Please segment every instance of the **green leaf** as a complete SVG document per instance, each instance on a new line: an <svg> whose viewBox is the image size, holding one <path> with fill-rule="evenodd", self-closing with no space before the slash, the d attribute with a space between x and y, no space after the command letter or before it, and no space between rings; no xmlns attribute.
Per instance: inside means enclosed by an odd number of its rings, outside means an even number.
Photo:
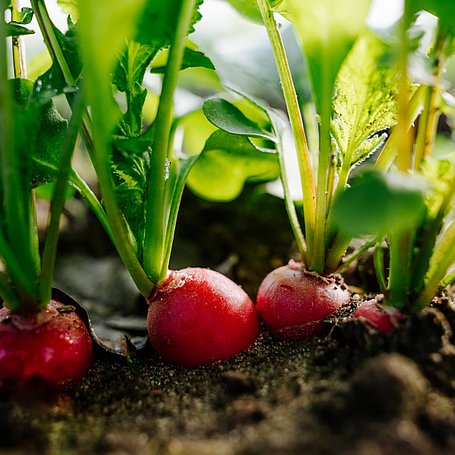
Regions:
<svg viewBox="0 0 455 455"><path fill-rule="evenodd" d="M334 202L332 214L332 222L344 233L352 237L373 234L385 235L391 232L399 232L406 229L418 226L422 220L426 211L424 190L426 186L421 179L407 175L399 174L383 174L375 170L367 170L351 181L351 186L344 190Z"/></svg>
<svg viewBox="0 0 455 455"><path fill-rule="evenodd" d="M71 17L74 22L77 22L79 18L79 10L78 5L79 1L77 0L57 0L57 2L63 12L71 16Z"/></svg>
<svg viewBox="0 0 455 455"><path fill-rule="evenodd" d="M186 47L185 49L181 67L181 69L194 68L204 68L214 70L215 68L211 60L203 53L192 48ZM152 73L164 73L166 66L165 64L155 66L153 64ZM166 57L167 60L167 54Z"/></svg>
<svg viewBox="0 0 455 455"><path fill-rule="evenodd" d="M35 33L34 31L22 26L17 23L13 22L11 22L6 24L6 36L16 36L33 34Z"/></svg>
<svg viewBox="0 0 455 455"><path fill-rule="evenodd" d="M23 25L27 25L30 24L33 19L34 13L32 8L28 7L22 7L21 10L19 14L19 19L17 22Z"/></svg>
<svg viewBox="0 0 455 455"><path fill-rule="evenodd" d="M227 0L236 10L246 17L255 22L262 23L262 18L256 0ZM270 6L275 7L280 4L283 0L269 0Z"/></svg>
<svg viewBox="0 0 455 455"><path fill-rule="evenodd" d="M365 21L370 5L370 0L320 0L316 1L310 0L285 0L276 7L286 18L292 22L303 46L313 87L313 95L319 112L321 112L323 100L332 97L336 76L343 62L357 37L365 27Z"/></svg>
<svg viewBox="0 0 455 455"><path fill-rule="evenodd" d="M17 131L16 142L23 156L24 175L30 174L28 178L30 183L35 186L55 181L59 168L61 153L67 126L67 122L56 109L52 100L45 103L37 101L30 97L33 89L33 82L25 79L12 79L13 89L13 94L16 104L16 127Z"/></svg>
<svg viewBox="0 0 455 455"><path fill-rule="evenodd" d="M37 198L42 199L48 201L52 201L54 194L55 186L55 182L39 185L35 190L35 194ZM67 185L65 193L65 200L70 199L74 195L76 190L71 185Z"/></svg>
<svg viewBox="0 0 455 455"><path fill-rule="evenodd" d="M431 188L426 195L426 201L430 217L435 218L441 209L445 212L451 207L450 203L454 195L455 191L454 180L455 182L455 153L453 153L441 159L426 158L423 162L421 169L423 176L431 183Z"/></svg>
<svg viewBox="0 0 455 455"><path fill-rule="evenodd" d="M448 30L455 31L455 3L450 0L414 0L411 2L409 2L413 12L417 12L421 10L425 10L438 17L440 22L441 27Z"/></svg>
<svg viewBox="0 0 455 455"><path fill-rule="evenodd" d="M237 135L242 135L252 137L259 137L275 141L276 139L274 135L260 127L259 125L248 118L234 105L222 98L213 98L206 100L203 104L202 109L205 115L210 122L225 132Z"/></svg>
<svg viewBox="0 0 455 455"><path fill-rule="evenodd" d="M28 7L23 7L18 15L17 20L6 23L6 36L17 36L30 34L34 34L35 32L23 26L30 24L33 18L33 10Z"/></svg>
<svg viewBox="0 0 455 455"><path fill-rule="evenodd" d="M158 49L156 47L148 45L143 45L133 41L129 41L127 46L120 59L113 76L113 83L118 89L126 94L127 108L122 123L125 130L128 134L137 135L142 129L142 120L143 108L147 94L147 90L142 87L145 72Z"/></svg>
<svg viewBox="0 0 455 455"><path fill-rule="evenodd" d="M141 154L148 149L151 145L153 138L154 134L154 130L153 126L151 126L141 134L136 136L120 136L118 135L113 137L113 144L115 148L122 152L126 154Z"/></svg>
<svg viewBox="0 0 455 455"><path fill-rule="evenodd" d="M49 69L45 73L38 77L35 83L31 97L32 101L38 101L44 103L48 102L53 97L61 94L74 92L78 88L69 86L66 82L58 62L54 61ZM67 32L64 34L54 26L54 32L72 75L76 81L79 79L82 71L82 65L78 47L78 39L77 35L78 31L75 24L70 23Z"/></svg>
<svg viewBox="0 0 455 455"><path fill-rule="evenodd" d="M209 138L200 156L191 169L187 182L190 189L199 196L208 200L224 202L232 200L239 196L246 182L258 182L276 179L279 174L278 158L276 154L260 150L254 146L247 137L228 133L223 131L216 131Z"/></svg>
<svg viewBox="0 0 455 455"><path fill-rule="evenodd" d="M85 55L85 62L87 66L87 71L95 72L101 81L110 80L110 75L118 56L124 49L126 40L130 38L135 30L136 23L145 4L145 0L130 0L126 2L121 0L100 0L96 1L86 0L79 0L80 16L86 19L79 21L81 42ZM148 2L148 6L156 2ZM154 29L149 22L148 27Z"/></svg>
<svg viewBox="0 0 455 455"><path fill-rule="evenodd" d="M146 154L142 155L128 155L118 152L113 155L112 171L113 170L116 199L120 210L127 221L140 249L143 239L144 232L145 210L144 203L146 187L146 181L149 164Z"/></svg>
<svg viewBox="0 0 455 455"><path fill-rule="evenodd" d="M159 49L170 45L175 31L178 16L181 6L181 0L169 0L165 1L157 0L148 0L139 22L135 39L139 43L153 46ZM201 16L198 9L204 0L197 0L188 34L194 30L194 25L200 20Z"/></svg>
<svg viewBox="0 0 455 455"><path fill-rule="evenodd" d="M364 159L383 139L369 140L375 133L389 128L397 123L397 72L385 62L384 56L386 51L385 46L380 40L371 33L366 33L359 38L342 66L337 78L335 88L335 97L333 103L333 112L332 133L336 139L341 155L341 159L347 159L349 168Z"/></svg>
<svg viewBox="0 0 455 455"><path fill-rule="evenodd" d="M151 61L155 56L158 50L155 46L141 44L131 40L122 54L118 65L114 73L113 82L120 91L134 93L142 90L141 86L145 73L145 72Z"/></svg>

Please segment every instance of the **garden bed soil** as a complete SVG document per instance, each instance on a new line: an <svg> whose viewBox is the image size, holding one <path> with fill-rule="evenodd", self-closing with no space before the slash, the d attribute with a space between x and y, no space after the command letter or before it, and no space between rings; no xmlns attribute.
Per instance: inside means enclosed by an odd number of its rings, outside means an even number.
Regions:
<svg viewBox="0 0 455 455"><path fill-rule="evenodd" d="M185 369L166 364L148 348L134 352L127 358L98 355L93 368L80 383L58 394L52 393L38 384L26 391L2 391L0 398L0 453L7 455L29 454L64 455L131 455L162 454L171 455L339 454L344 455L455 454L455 313L451 289L420 314L407 319L391 335L381 336L350 317L355 306L364 297L355 292L350 305L327 323L325 337L296 343L277 342L264 330L252 349L229 361L195 369ZM187 204L193 209L182 213L176 250L187 254L177 257L176 263L217 267L232 276L253 294L262 277L273 268L283 264L293 251L281 201L248 191L241 204L221 207L195 201L187 194ZM138 345L143 338L145 307L115 261L101 257L90 261L101 266L98 274L83 269L87 280L100 280L106 287L99 289L99 306L92 290L75 296L88 309L97 333L119 344L118 333L128 332L131 340ZM61 287L71 290L76 283L60 270ZM236 217L236 231L226 221L225 215ZM253 219L258 229L252 232L249 224ZM113 283L124 283L119 290L112 289ZM121 299L128 299L129 305L121 307ZM362 281L350 276L358 287ZM102 295L110 304L108 313ZM206 220L193 228L195 220Z"/></svg>

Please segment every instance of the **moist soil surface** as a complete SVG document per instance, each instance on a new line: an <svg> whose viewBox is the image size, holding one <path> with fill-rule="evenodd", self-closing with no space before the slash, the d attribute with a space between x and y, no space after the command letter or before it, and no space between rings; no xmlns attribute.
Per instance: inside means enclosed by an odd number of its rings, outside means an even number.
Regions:
<svg viewBox="0 0 455 455"><path fill-rule="evenodd" d="M129 357L114 356L99 350L93 367L80 383L56 393L37 383L24 390L4 390L0 392L0 454L90 455L204 454L340 454L345 455L420 454L455 454L455 308L450 288L420 314L407 318L391 335L380 335L351 317L352 311L365 296L360 292L363 287L374 293L367 264L359 264L345 280L354 284L351 303L327 323L324 337L295 343L277 342L264 329L253 348L229 361L194 369L186 369L165 364L147 345L135 352L131 345L140 346L144 339L145 303L136 297L135 291L116 259L105 255L102 247L96 249L98 257L87 257L76 239L62 238L64 250L57 275L57 284L76 298L88 310L96 333L116 348L123 343L125 332L131 344ZM175 246L174 268L189 265L210 266L230 275L252 295L267 272L285 263L294 253L282 202L256 191L247 191L240 203L221 207L197 201L190 195L185 196L181 218ZM94 251L89 239L83 238L86 250ZM77 286L83 282L92 286L89 290Z"/></svg>

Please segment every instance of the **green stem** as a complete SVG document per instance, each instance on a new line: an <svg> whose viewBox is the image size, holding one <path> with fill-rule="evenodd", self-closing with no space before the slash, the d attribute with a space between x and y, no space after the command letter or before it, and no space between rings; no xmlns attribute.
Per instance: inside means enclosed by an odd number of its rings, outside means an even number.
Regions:
<svg viewBox="0 0 455 455"><path fill-rule="evenodd" d="M445 276L441 281L439 287L441 290L452 284L455 280L455 271L453 271Z"/></svg>
<svg viewBox="0 0 455 455"><path fill-rule="evenodd" d="M295 205L292 199L285 165L283 143L281 137L277 144L277 148L279 161L280 177L283 189L285 206L290 223L297 246L302 258L302 262L306 265L307 259L307 248L304 237L298 217Z"/></svg>
<svg viewBox="0 0 455 455"><path fill-rule="evenodd" d="M324 97L322 101L321 112L320 141L316 198L316 205L315 232L313 242L311 261L309 265L311 269L319 274L323 274L325 270L326 256L326 236L328 200L329 196L328 191L328 186L332 155L331 150L331 133L330 129L332 109L332 103L327 81L325 81L326 88Z"/></svg>
<svg viewBox="0 0 455 455"><path fill-rule="evenodd" d="M96 196L84 180L73 170L72 170L69 178L69 182L84 198L87 202L93 212L98 219L107 234L113 243L115 244L108 218L105 211L100 202Z"/></svg>
<svg viewBox="0 0 455 455"><path fill-rule="evenodd" d="M396 308L406 308L409 303L409 290L411 267L411 260L413 239L410 230L406 230L399 232L392 232L390 235L390 262L389 283L388 287L389 293L389 297L387 303Z"/></svg>
<svg viewBox="0 0 455 455"><path fill-rule="evenodd" d="M178 213L181 200L185 186L185 182L193 164L195 163L199 156L192 156L183 162L179 171L170 203L170 210L164 247L164 252L162 264L161 276L165 277L168 271L172 248Z"/></svg>
<svg viewBox="0 0 455 455"><path fill-rule="evenodd" d="M396 127L398 131L397 134L397 147L398 151L396 161L398 170L405 173L410 171L412 164L412 150L411 133L408 126L409 110L409 93L408 66L409 42L407 34L410 16L410 0L405 0L405 4L403 16L400 23L400 39L398 67L399 71L398 94L398 123Z"/></svg>
<svg viewBox="0 0 455 455"><path fill-rule="evenodd" d="M7 277L2 273L0 271L0 296L2 297L4 305L12 311L20 311L21 303L14 289L9 282Z"/></svg>
<svg viewBox="0 0 455 455"><path fill-rule="evenodd" d="M14 283L20 294L24 294L31 298L37 294L37 292L34 281L30 279L30 277L23 268L7 241L2 232L0 230L0 255L3 259L9 276L12 282Z"/></svg>
<svg viewBox="0 0 455 455"><path fill-rule="evenodd" d="M12 36L12 52L13 60L14 78L26 78L27 76L26 66L25 49L23 42L22 36ZM12 20L16 22L20 22L20 7L19 0L11 0L11 16Z"/></svg>
<svg viewBox="0 0 455 455"><path fill-rule="evenodd" d="M381 240L377 245L374 251L373 258L374 268L379 288L382 294L386 294L387 289L387 285L384 267L384 248Z"/></svg>
<svg viewBox="0 0 455 455"><path fill-rule="evenodd" d="M397 140L400 133L400 130L395 126L390 135L376 161L374 166L379 169L386 171L391 167L396 157L397 151ZM408 108L408 117L406 125L408 129L413 125L416 119L422 110L425 86L420 86L412 96Z"/></svg>
<svg viewBox="0 0 455 455"><path fill-rule="evenodd" d="M12 111L12 101L7 73L6 44L4 25L3 19L0 25L0 168L3 198L2 205L4 210L2 214L5 231L1 236L11 254L9 258L4 258L7 267L11 270L17 269L10 261L20 264L17 275L25 275L17 281L19 295L24 292L30 296L37 296L37 278L36 273L37 269L34 259L36 255L32 252L34 247L31 219L31 196L29 188L24 187L22 180L22 166L14 138L14 125ZM3 12L3 1L1 10Z"/></svg>
<svg viewBox="0 0 455 455"><path fill-rule="evenodd" d="M437 103L440 96L440 83L442 75L443 63L443 52L446 41L445 37L438 33L435 46L433 53L433 57L435 60L435 65L433 73L434 80L434 84L425 87L425 102L423 111L419 121L418 136L417 136L415 157L414 164L414 169L420 169L423 159L429 157L431 152L431 148L437 131L437 121L439 114Z"/></svg>
<svg viewBox="0 0 455 455"><path fill-rule="evenodd" d="M94 158L93 162L98 179L99 185L108 217L117 250L132 278L142 295L147 298L152 291L154 284L146 274L135 253L132 240L128 226L117 204L110 166L109 152L110 146L111 128L105 123L105 118L109 118L112 100L111 88L102 82L98 82L95 76L86 83L98 88L92 92L92 112L93 124Z"/></svg>
<svg viewBox="0 0 455 455"><path fill-rule="evenodd" d="M71 160L74 150L85 106L82 101L82 92L79 91L77 99L74 105L72 114L65 137L59 168L59 173L56 182L52 200L50 218L46 235L42 259L42 263L40 285L40 298L42 307L46 307L51 298L52 290L52 284L59 234L59 225L65 202L66 196L66 187L71 171Z"/></svg>
<svg viewBox="0 0 455 455"><path fill-rule="evenodd" d="M340 273L356 260L363 256L369 249L377 243L377 239L376 237L366 242L357 250L350 255L335 269L334 268L332 273Z"/></svg>
<svg viewBox="0 0 455 455"><path fill-rule="evenodd" d="M343 256L346 252L353 237L338 232L335 237L330 247L327 252L326 262L325 267L327 273L332 273L332 271L337 269Z"/></svg>
<svg viewBox="0 0 455 455"><path fill-rule="evenodd" d="M280 80L294 138L301 177L301 182L303 193L303 205L305 228L305 236L307 248L310 249L314 243L313 238L315 234L316 204L316 195L309 149L303 124L302 115L299 106L296 92L292 77L283 42L271 9L268 0L257 0L264 24L266 28L272 48ZM312 256L312 252L308 251L306 255L308 259ZM299 243L303 246L301 239L296 239ZM305 251L302 250L303 256L305 256ZM296 224L291 219L291 224Z"/></svg>
<svg viewBox="0 0 455 455"><path fill-rule="evenodd" d="M433 251L428 272L425 279L424 289L422 291L416 303L416 309L419 309L427 305L433 298L441 285L449 268L455 260L455 220L452 220L449 226L440 238Z"/></svg>
<svg viewBox="0 0 455 455"><path fill-rule="evenodd" d="M45 4L42 0L30 0L45 43L53 61L56 61L63 75L66 84L71 87L76 87L77 83L75 78L72 74L62 49L56 35L53 24L51 20ZM93 158L93 142L90 134L90 130L87 125L91 123L90 117L87 111L85 112L82 127L82 135L84 142L91 157ZM74 97L73 94L66 94L66 98L71 109L74 101Z"/></svg>
<svg viewBox="0 0 455 455"><path fill-rule="evenodd" d="M54 27L49 15L47 9L43 0L30 0L32 6L47 48L51 55L53 60L56 60L62 72L66 84L73 87L76 86L75 80L70 70L65 57L61 48L54 30Z"/></svg>
<svg viewBox="0 0 455 455"><path fill-rule="evenodd" d="M146 214L143 263L145 271L153 282L157 283L163 279L163 267L165 236L167 217L165 200L167 191L167 164L169 144L173 112L173 99L185 47L185 39L188 32L196 0L182 0L181 8L178 14L178 20L175 33L173 37L163 83L157 115L155 135L151 157L150 170L148 177L148 192L146 202Z"/></svg>

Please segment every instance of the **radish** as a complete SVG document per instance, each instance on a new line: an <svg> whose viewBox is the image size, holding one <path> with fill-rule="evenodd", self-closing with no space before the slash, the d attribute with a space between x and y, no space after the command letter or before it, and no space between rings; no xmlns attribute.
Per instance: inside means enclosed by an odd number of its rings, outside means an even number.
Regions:
<svg viewBox="0 0 455 455"><path fill-rule="evenodd" d="M382 334L388 333L392 331L397 327L398 323L406 317L404 313L394 308L386 308L375 299L372 299L361 303L354 312L354 318L358 319Z"/></svg>
<svg viewBox="0 0 455 455"><path fill-rule="evenodd" d="M264 323L275 337L283 340L296 341L307 337L320 335L323 330L323 321L342 306L348 304L350 300L350 294L346 286L333 278L322 277L314 273L308 272L301 263L292 261L287 265L276 269L267 275L260 285L257 296L257 309Z"/></svg>
<svg viewBox="0 0 455 455"><path fill-rule="evenodd" d="M238 285L223 275L213 270L201 268L187 268L179 271L171 271L163 282L158 285L153 295L149 300L148 321L148 331L151 342L156 351L168 362L188 367L195 367L227 359L252 346L259 333L259 323L257 313L252 301Z"/></svg>
<svg viewBox="0 0 455 455"><path fill-rule="evenodd" d="M55 300L51 300L46 309L39 313L31 316L23 316L12 312L6 307L0 308L0 385L11 382L17 385L26 385L32 381L38 380L53 387L58 388L71 382L82 378L89 369L92 363L92 342L87 328L72 306L67 306Z"/></svg>

